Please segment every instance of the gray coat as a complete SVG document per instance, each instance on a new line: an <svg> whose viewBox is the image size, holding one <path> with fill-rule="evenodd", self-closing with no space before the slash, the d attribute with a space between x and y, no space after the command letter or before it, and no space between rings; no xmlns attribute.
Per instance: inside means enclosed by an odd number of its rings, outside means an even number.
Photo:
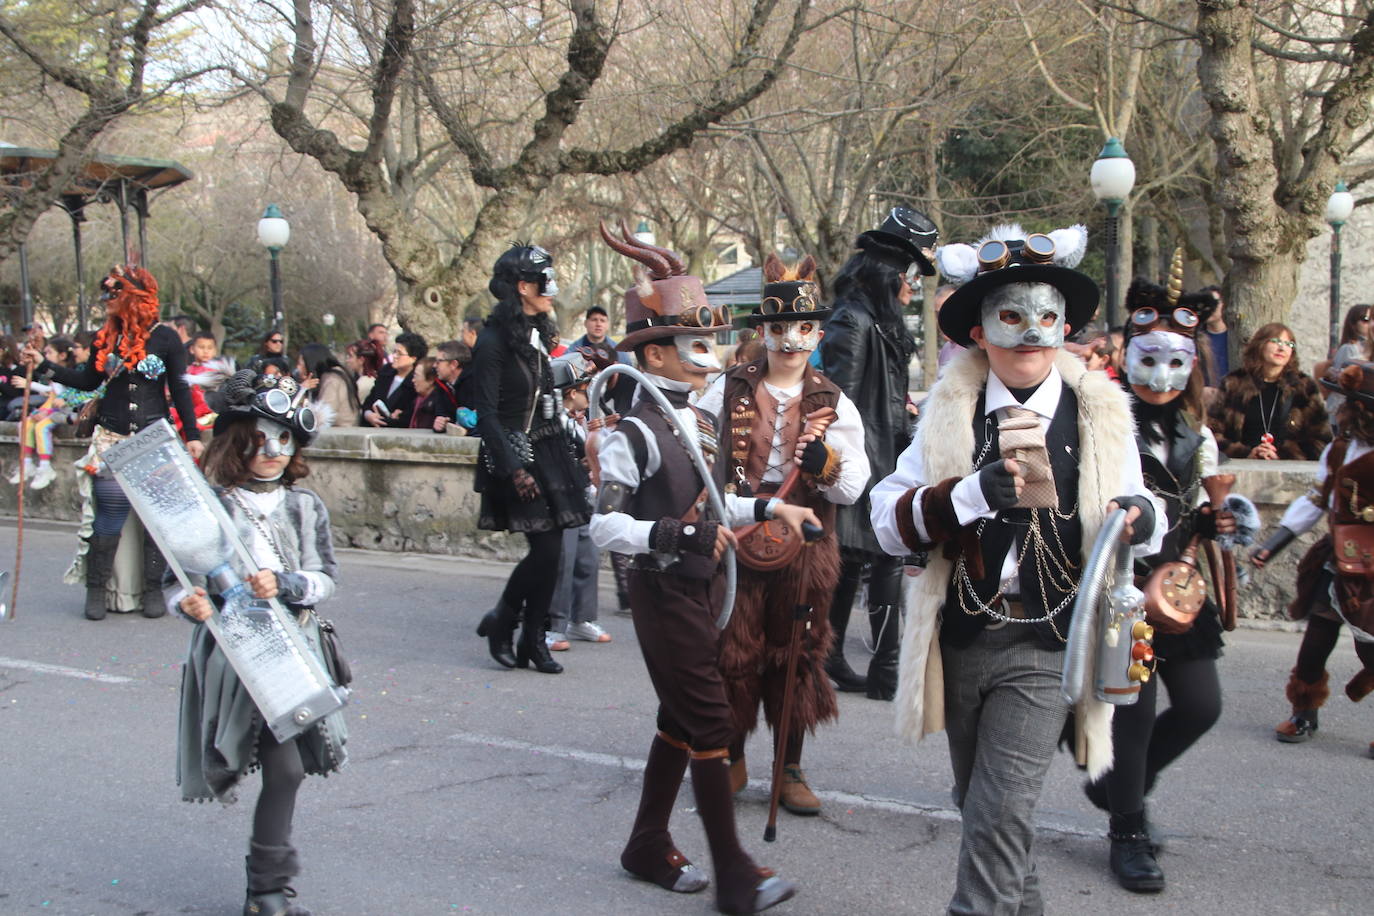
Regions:
<svg viewBox="0 0 1374 916"><path fill-rule="evenodd" d="M257 765L257 745L265 721L205 623L196 623L182 676L178 747L177 777L185 801L217 799L228 804L236 799L238 782ZM327 510L319 496L308 489L288 488L281 505L268 516L285 556L287 571L316 571L336 581L337 571ZM297 738L306 773L314 775L339 770L346 761L347 730L341 712L333 713ZM236 501L220 491L221 501L245 542L251 542L253 526ZM297 616L308 642L323 665L317 618L308 612ZM180 589L175 583L167 588L169 596Z"/></svg>

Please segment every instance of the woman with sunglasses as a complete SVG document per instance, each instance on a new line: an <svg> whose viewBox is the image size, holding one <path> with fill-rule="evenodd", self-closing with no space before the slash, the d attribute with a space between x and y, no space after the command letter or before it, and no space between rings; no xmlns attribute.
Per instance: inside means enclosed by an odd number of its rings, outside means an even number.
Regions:
<svg viewBox="0 0 1374 916"><path fill-rule="evenodd" d="M1274 321L1261 327L1242 350L1242 366L1225 376L1207 419L1221 451L1230 457L1269 460L1316 460L1332 436L1323 397L1314 379L1300 371L1293 332L1285 325Z"/></svg>
<svg viewBox="0 0 1374 916"><path fill-rule="evenodd" d="M1374 347L1371 340L1371 331L1374 327L1374 307L1367 304L1359 304L1348 309L1343 321L1339 346L1330 360L1317 363L1314 367L1313 377L1321 379L1333 371L1337 373L1346 365L1355 361L1363 361L1374 358ZM1344 395L1337 391L1330 391L1326 397L1326 408L1334 427L1336 414L1344 401Z"/></svg>
<svg viewBox="0 0 1374 916"><path fill-rule="evenodd" d="M194 417L192 399L186 379L187 350L174 330L158 323L158 286L152 275L139 266L116 266L102 282L102 295L106 308L106 321L92 342L89 361L75 368L60 368L30 346L23 352L24 363L35 366L35 377L84 391L103 389L89 451L81 463L88 474L79 476L79 491L90 510L83 509L80 535L84 542L65 582L86 584L85 616L93 621L105 618L108 608L125 613L139 607L147 618L166 614L160 591L165 561L155 543L145 534L142 543L142 569L137 575L124 568L128 552L116 572L116 554L131 506L119 484L100 458L109 447L169 416L168 397L181 417ZM204 449L196 423L190 422L183 431L189 453L198 460Z"/></svg>
<svg viewBox="0 0 1374 916"><path fill-rule="evenodd" d="M487 639L492 658L506 668L533 666L539 673L560 674L564 668L552 659L545 641L545 628L561 558L564 530L588 524L591 514L585 494L588 478L573 456L573 447L560 420L548 354L557 340L553 298L558 292L550 253L536 245L517 245L499 256L488 289L498 301L478 339L470 370L476 378L473 394L481 445L474 489L481 494L479 529L523 534L529 547L526 555L514 568L498 605L482 618L476 633ZM514 627L524 623L518 648L512 645Z"/></svg>

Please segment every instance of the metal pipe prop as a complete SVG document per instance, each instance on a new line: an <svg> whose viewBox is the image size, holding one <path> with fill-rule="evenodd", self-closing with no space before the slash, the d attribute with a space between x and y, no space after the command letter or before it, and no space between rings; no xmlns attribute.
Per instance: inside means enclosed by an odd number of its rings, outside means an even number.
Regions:
<svg viewBox="0 0 1374 916"><path fill-rule="evenodd" d="M589 421L603 418L602 395L609 377L618 374L627 375L650 396L679 431L696 468L704 483L710 506L720 524L726 524L727 518L722 494L714 486L711 470L692 431L685 428L675 409L658 387L641 371L627 364L617 363L601 370L592 380L588 393L589 407ZM732 613L736 590L737 573L734 548L728 546L722 560L725 567L726 584L722 607L716 622L718 630L726 628Z"/></svg>
<svg viewBox="0 0 1374 916"><path fill-rule="evenodd" d="M1108 516L1100 529L1082 576L1069 629L1062 679L1062 694L1069 704L1076 704L1087 696L1092 686L1094 651L1098 629L1099 607L1108 575L1114 564L1119 537L1125 526L1126 510L1118 509ZM1127 556L1129 572L1129 546L1119 545Z"/></svg>

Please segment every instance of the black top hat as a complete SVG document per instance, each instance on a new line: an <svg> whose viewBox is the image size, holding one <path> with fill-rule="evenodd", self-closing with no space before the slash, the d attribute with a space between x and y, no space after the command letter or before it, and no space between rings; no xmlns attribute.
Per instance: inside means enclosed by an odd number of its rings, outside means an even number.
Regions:
<svg viewBox="0 0 1374 916"><path fill-rule="evenodd" d="M973 327L982 323L982 301L992 290L1014 283L1046 283L1058 289L1065 299L1065 323L1067 329L1078 330L1085 326L1096 312L1100 294L1099 287L1092 278L1072 268L1055 263L1055 246L1046 235L1032 236L1037 245L1031 249L1027 248L1025 239L1003 238L983 241L981 248L999 241L1005 248L997 262L991 264L980 260L978 273L958 287L941 306L938 315L939 329L951 340L964 347L975 347L970 333Z"/></svg>
<svg viewBox="0 0 1374 916"><path fill-rule="evenodd" d="M738 319L740 324L753 327L772 321L799 321L810 320L823 321L831 315L833 308L821 308L819 300L819 288L812 280L782 281L765 283L761 300L752 313Z"/></svg>
<svg viewBox="0 0 1374 916"><path fill-rule="evenodd" d="M936 273L933 259L939 233L935 225L924 213L901 206L892 209L878 228L861 234L856 241L856 246L874 255L900 271L905 271L910 264L915 262L924 276L932 276Z"/></svg>
<svg viewBox="0 0 1374 916"><path fill-rule="evenodd" d="M1338 370L1332 369L1320 380L1320 384L1327 390L1344 395L1347 400L1353 399L1363 403L1367 407L1374 409L1374 362L1366 361L1351 361Z"/></svg>

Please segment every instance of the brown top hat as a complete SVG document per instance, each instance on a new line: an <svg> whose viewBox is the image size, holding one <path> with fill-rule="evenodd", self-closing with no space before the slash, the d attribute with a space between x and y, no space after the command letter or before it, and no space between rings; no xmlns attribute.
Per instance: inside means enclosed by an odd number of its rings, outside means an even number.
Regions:
<svg viewBox="0 0 1374 916"><path fill-rule="evenodd" d="M625 293L627 332L617 345L619 351L631 351L643 344L682 335L704 336L729 330L733 327L727 307L711 308L700 278L685 274L685 266L674 252L636 240L622 219L620 223L621 237L614 236L602 222L599 228L603 238L612 249L644 265L644 271L636 271L636 284Z"/></svg>

